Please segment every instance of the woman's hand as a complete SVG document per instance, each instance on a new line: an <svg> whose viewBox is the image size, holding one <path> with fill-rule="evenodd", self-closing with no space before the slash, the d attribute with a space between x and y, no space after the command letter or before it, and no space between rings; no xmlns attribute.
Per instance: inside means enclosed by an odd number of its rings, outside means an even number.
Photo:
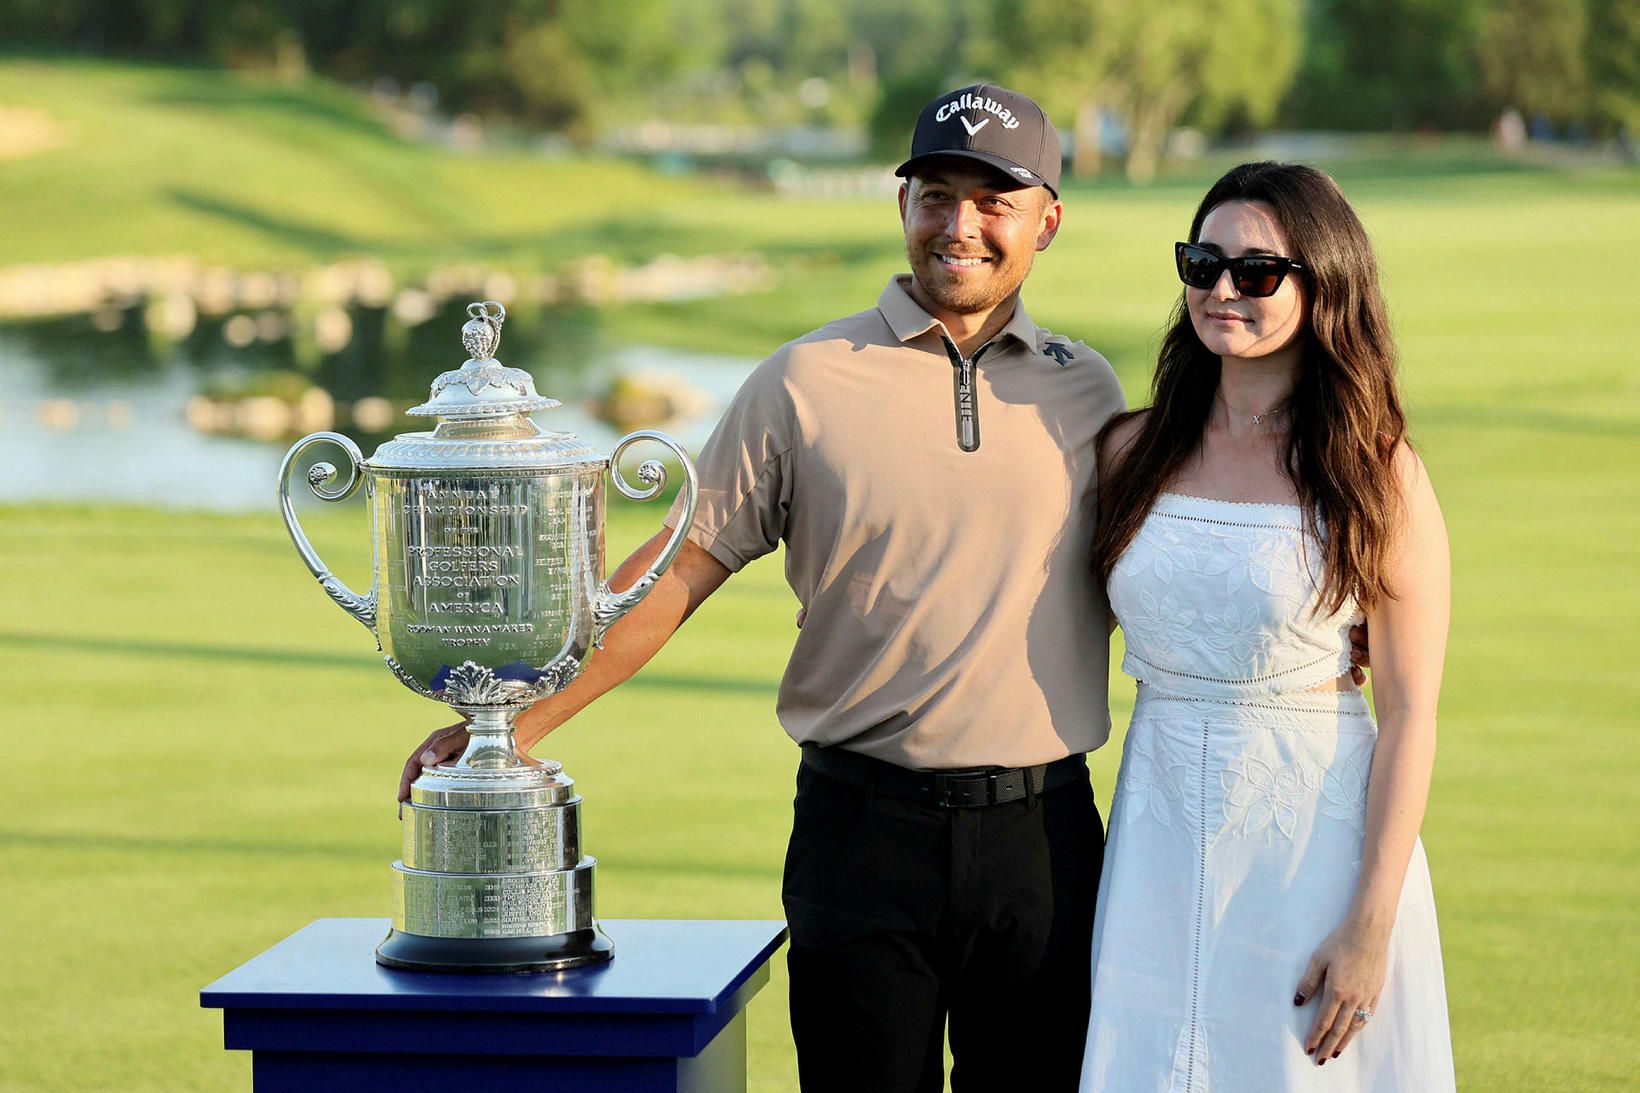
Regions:
<svg viewBox="0 0 1640 1093"><path fill-rule="evenodd" d="M1337 1057L1368 1021L1356 1015L1357 1009L1375 1010L1385 979L1389 934L1387 929L1377 930L1348 920L1326 939L1312 957L1295 994L1294 1006L1301 1006L1319 994L1317 1015L1305 1044L1306 1053L1314 1055L1318 1065Z"/></svg>

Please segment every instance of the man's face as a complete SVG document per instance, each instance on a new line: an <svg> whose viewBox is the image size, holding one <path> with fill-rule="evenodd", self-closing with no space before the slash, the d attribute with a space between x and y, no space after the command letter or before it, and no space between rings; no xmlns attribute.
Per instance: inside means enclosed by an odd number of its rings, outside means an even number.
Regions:
<svg viewBox="0 0 1640 1093"><path fill-rule="evenodd" d="M1044 187L1020 187L1004 173L976 161L945 156L920 167L900 190L900 206L908 256L914 280L914 296L938 318L942 312L954 315L984 314L996 309L1017 291L1032 267L1035 253L1047 248L1057 230L1063 210L1058 200Z"/></svg>

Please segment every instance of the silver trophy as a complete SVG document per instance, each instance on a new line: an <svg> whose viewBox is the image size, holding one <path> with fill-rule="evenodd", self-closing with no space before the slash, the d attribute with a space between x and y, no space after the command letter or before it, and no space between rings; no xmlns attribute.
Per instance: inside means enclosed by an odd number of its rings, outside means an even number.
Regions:
<svg viewBox="0 0 1640 1093"><path fill-rule="evenodd" d="M412 786L401 861L394 863L395 910L392 929L375 954L383 965L424 970L491 972L549 970L606 960L613 948L593 917L593 858L580 854L579 797L558 763L521 760L515 752L512 723L520 711L573 682L611 625L640 602L678 554L693 515L698 487L693 463L674 439L643 430L622 437L607 460L569 434L543 431L528 415L560 404L537 394L531 375L494 359L506 313L499 303L470 304L461 340L471 359L435 379L429 400L408 413L438 418L434 430L397 435L366 461L353 441L332 431L310 434L290 448L279 473L280 508L298 552L331 599L373 632L388 668L410 690L453 707L469 720L470 742L458 760L425 769ZM623 479L617 461L629 446L644 439L664 445L681 461L685 476L682 517L656 561L630 588L617 593L602 579L606 469L623 495L638 501L654 498L665 484L665 469L655 460L640 464L637 487ZM306 484L323 501L342 501L364 481L373 530L373 580L368 595L355 593L329 571L304 535L290 501L289 478L304 450L325 442L343 449L349 464L341 478L330 463L313 464Z"/></svg>

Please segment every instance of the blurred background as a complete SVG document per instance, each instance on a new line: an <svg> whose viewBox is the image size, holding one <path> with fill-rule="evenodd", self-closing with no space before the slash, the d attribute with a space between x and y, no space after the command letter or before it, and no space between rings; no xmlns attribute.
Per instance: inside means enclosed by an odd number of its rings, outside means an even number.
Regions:
<svg viewBox="0 0 1640 1093"><path fill-rule="evenodd" d="M494 298L509 309L498 356L566 404L537 418L605 449L627 429L659 426L697 447L748 370L778 344L872 301L903 262L893 175L922 102L981 78L1023 89L1050 109L1065 142L1067 222L1026 286L1033 317L1104 352L1142 404L1160 331L1179 290L1170 255L1205 187L1228 166L1256 157L1311 161L1338 177L1379 247L1413 427L1452 524L1457 589L1439 763L1425 831L1441 906L1460 1086L1483 1091L1628 1089L1640 877L1635 546L1640 539L1640 274L1640 0L1249 0L1221 9L1169 0L402 0L8 0L0 13L0 643L9 665L7 798L0 810L0 1091L248 1089L249 1060L222 1052L219 1015L197 1009L197 989L317 916L387 914L397 768L441 712L400 688L302 570L275 514L273 472L294 437L334 427L372 451L460 360L466 302ZM795 752L772 717L796 604L770 558L731 581L645 671L541 746L579 781L604 917L776 917ZM752 1009L752 1088L795 1089L780 967ZM326 561L358 588L371 566L361 503L302 510ZM610 565L654 530L661 505L611 507ZM1108 802L1132 685L1115 683L1117 735L1094 761L1099 797Z"/></svg>

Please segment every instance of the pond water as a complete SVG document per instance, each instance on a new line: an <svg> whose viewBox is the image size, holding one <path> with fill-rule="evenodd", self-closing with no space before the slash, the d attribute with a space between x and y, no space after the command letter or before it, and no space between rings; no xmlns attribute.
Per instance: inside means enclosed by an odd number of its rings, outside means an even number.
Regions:
<svg viewBox="0 0 1640 1093"><path fill-rule="evenodd" d="M265 440L203 432L190 423L190 401L262 373L269 350L216 343L174 345L158 351L115 330L70 338L40 337L40 331L0 326L0 503L30 501L73 502L113 501L172 508L230 511L273 510L277 469L294 436ZM523 356L508 353L505 338L500 359L533 372L541 393L562 400L563 406L534 415L543 428L573 433L605 453L624 432L594 415L591 400L621 376L687 392L683 415L656 425L696 451L755 361L648 347L601 347L576 339L570 363L536 346L523 346ZM394 413L385 429L372 433L340 420L332 427L353 437L367 455L391 434L426 429L427 421L402 415L402 408L423 399L434 376L461 363L457 324L444 331L442 356L427 352L391 365L387 372L331 365L312 371L339 400L392 392ZM665 453L639 445L632 456L651 459Z"/></svg>

